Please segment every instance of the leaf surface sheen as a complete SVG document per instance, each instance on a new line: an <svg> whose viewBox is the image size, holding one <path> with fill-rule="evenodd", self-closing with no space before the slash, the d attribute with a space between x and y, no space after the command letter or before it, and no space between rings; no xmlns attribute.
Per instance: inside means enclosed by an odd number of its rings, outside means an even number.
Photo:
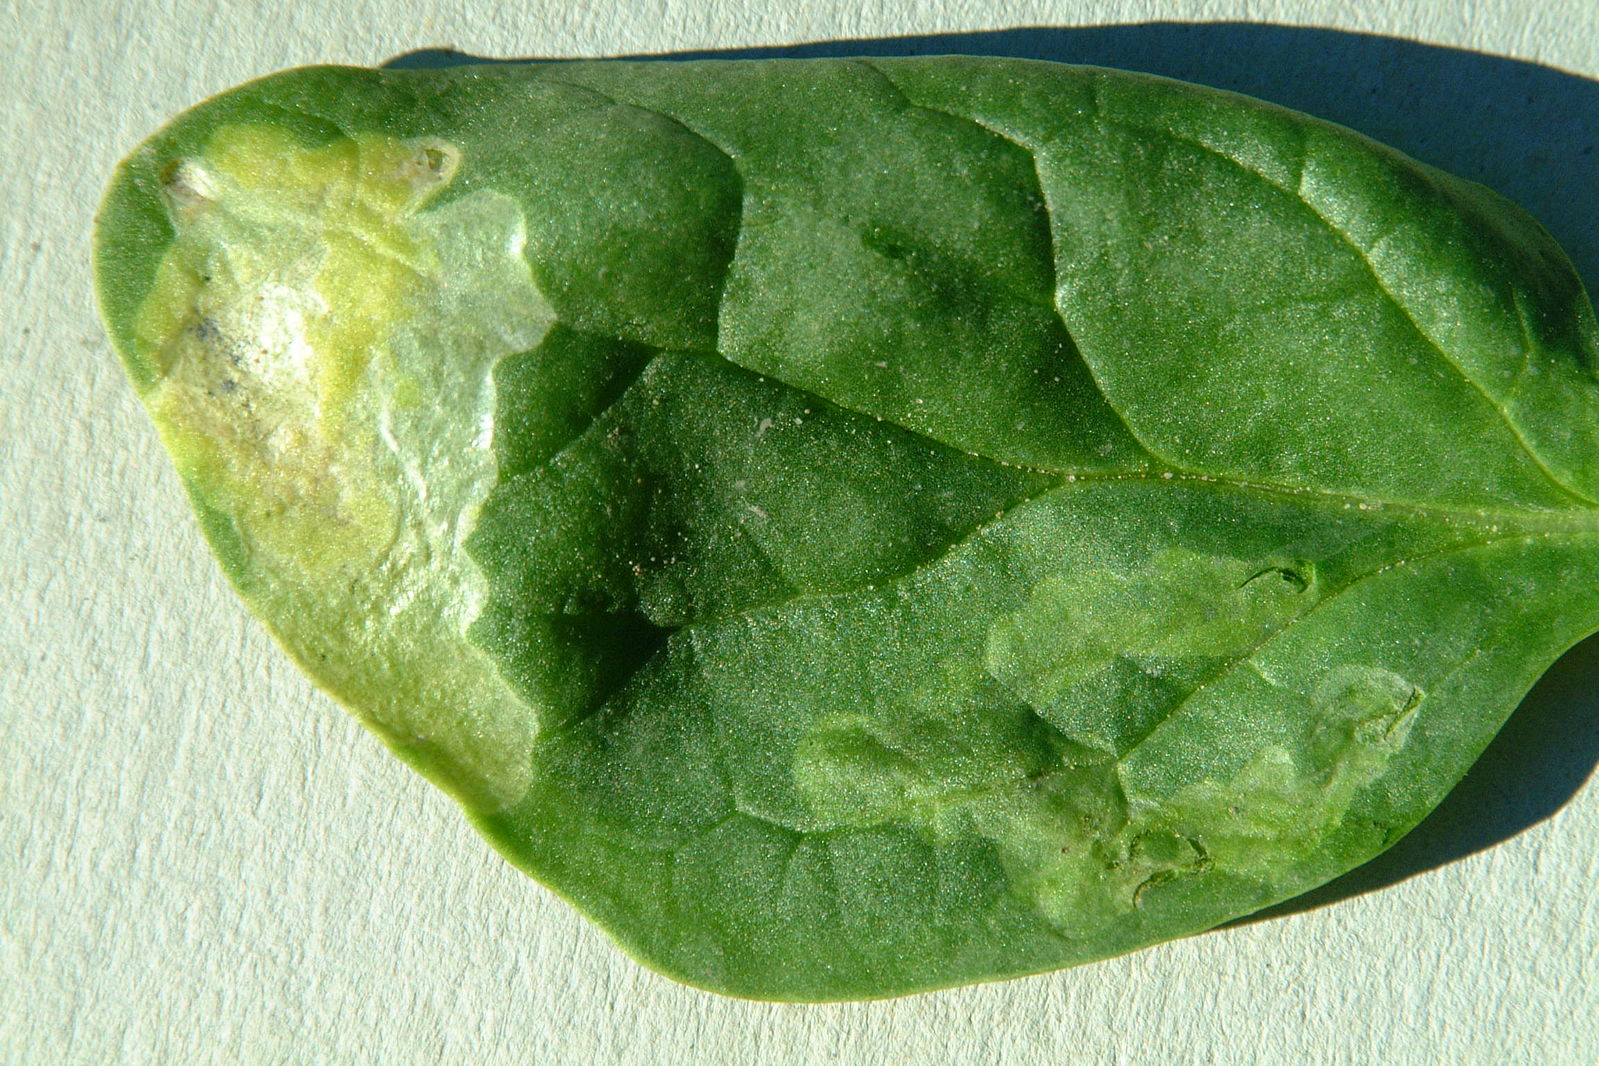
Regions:
<svg viewBox="0 0 1599 1066"><path fill-rule="evenodd" d="M766 999L868 998L1068 966L1210 927L1318 885L1390 846L1445 795L1546 665L1599 623L1591 572L1599 545L1599 428L1592 310L1558 247L1515 207L1343 130L1254 101L1139 75L997 59L703 64L586 63L409 73L310 68L254 83L191 112L125 165L101 226L101 292L109 327L167 438L228 572L299 660L407 757L466 802L477 825L510 859L579 905L642 961L696 985ZM318 588L288 542L335 513L354 530L390 530L389 507L314 496L323 518L251 512L240 486L279 485L275 439L243 432L239 448L186 443L216 421L244 420L233 400L179 389L173 366L204 357L233 297L215 266L257 293L224 192L174 188L174 159L223 182L217 149L272 118L318 160L353 138L368 148L354 185L365 247L401 230L439 325L418 333L399 310L373 305L380 357L351 370L350 429L329 428L326 373L305 430L344 465L406 447L405 344L473 368L451 397L493 395L471 447L409 461L416 510L456 515L359 556L318 557L321 575L378 571L423 582L457 628L439 634L385 585L349 597L313 639L284 618ZM434 188L383 194L394 160L435 142L453 169ZM326 664L340 643L417 659L402 671ZM392 688L444 661L457 665L403 711ZM336 225L291 204L275 210L331 249ZM482 256L434 235L444 216L483 232ZM334 292L327 252L314 291Z"/></svg>

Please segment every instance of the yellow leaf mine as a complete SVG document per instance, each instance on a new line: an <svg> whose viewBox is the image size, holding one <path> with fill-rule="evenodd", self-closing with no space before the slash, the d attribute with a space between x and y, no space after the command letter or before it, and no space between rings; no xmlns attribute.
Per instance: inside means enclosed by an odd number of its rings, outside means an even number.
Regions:
<svg viewBox="0 0 1599 1066"><path fill-rule="evenodd" d="M165 176L168 209L176 233L137 321L139 346L153 354L160 376L143 396L189 487L212 521L220 556L281 641L403 754L475 805L497 807L523 794L533 730L530 710L506 689L494 666L464 637L482 602L481 578L464 553L464 538L495 477L489 443L493 409L492 370L497 359L535 345L554 319L521 254L525 227L520 206L506 196L485 191L433 204L460 162L452 146L367 133L309 148L270 126L220 129L201 155L181 161Z"/></svg>

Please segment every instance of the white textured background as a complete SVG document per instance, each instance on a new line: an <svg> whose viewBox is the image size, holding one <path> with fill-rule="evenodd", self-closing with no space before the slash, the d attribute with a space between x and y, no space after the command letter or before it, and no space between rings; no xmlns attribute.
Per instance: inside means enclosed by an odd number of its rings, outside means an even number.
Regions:
<svg viewBox="0 0 1599 1066"><path fill-rule="evenodd" d="M234 599L205 551L174 477L99 328L90 293L89 231L97 198L114 162L173 113L248 78L311 61L371 64L425 45L491 55L585 55L718 48L1020 26L1233 19L1341 27L1519 57L1599 78L1599 6L1594 0L1461 2L980 3L974 0L745 5L733 0L443 2L384 0L319 7L253 0L0 0L0 713L0 1064L643 1064L960 1063L1571 1064L1599 1063L1599 782L1591 782L1553 817L1500 845L1388 888L1315 911L1187 940L1060 974L876 1004L811 1007L742 1003L688 990L640 969L542 888L512 871L463 825L449 801L411 774L296 673ZM1577 695L1599 705L1599 673ZM1599 187L1570 190L1599 207Z"/></svg>

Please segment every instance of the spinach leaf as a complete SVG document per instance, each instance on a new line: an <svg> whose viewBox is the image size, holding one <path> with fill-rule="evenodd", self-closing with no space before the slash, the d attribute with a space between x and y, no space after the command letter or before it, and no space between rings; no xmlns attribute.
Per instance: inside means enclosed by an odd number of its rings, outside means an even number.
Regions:
<svg viewBox="0 0 1599 1066"><path fill-rule="evenodd" d="M1134 74L1007 60L945 58L870 62L580 63L405 72L308 67L243 86L184 114L125 161L106 196L96 246L106 325L180 470L223 568L293 657L402 755L456 796L495 847L590 915L644 963L707 989L775 999L867 998L1052 969L1206 929L1322 883L1387 848L1440 801L1548 663L1598 624L1599 400L1590 302L1557 245L1515 206L1340 128L1240 97Z"/></svg>

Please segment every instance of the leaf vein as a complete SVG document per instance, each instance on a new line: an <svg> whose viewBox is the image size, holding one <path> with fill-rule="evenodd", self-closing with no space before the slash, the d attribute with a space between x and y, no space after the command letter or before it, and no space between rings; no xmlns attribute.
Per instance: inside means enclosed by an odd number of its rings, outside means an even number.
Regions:
<svg viewBox="0 0 1599 1066"><path fill-rule="evenodd" d="M856 59L856 63L874 72L888 83L910 107L936 114L970 125L1013 146L1025 154L1033 171L1034 190L1045 215L1050 273L1050 297L1047 301L1039 300L1033 294L1012 290L1015 294L1041 307L1047 306L1065 332L1090 381L1106 407L1114 416L1134 443L1152 460L1177 469L1183 469L1154 450L1140 435L1126 416L1112 401L1090 361L1083 357L1081 347L1060 305L1058 274L1056 268L1056 212L1048 194L1040 166L1037 150L1017 135L970 115L958 114L914 100L893 77L868 59Z"/></svg>
<svg viewBox="0 0 1599 1066"><path fill-rule="evenodd" d="M1404 319L1411 330L1486 404L1515 440L1517 445L1549 483L1562 493L1585 506L1599 506L1599 500L1581 493L1567 483L1550 468L1500 400L1488 392L1486 388L1423 327L1408 304L1394 292L1366 249L1343 227L1323 211L1305 195L1302 167L1299 188L1292 188L1227 152L1198 139L1165 128L1154 132L1212 156L1295 198L1332 234L1355 253L1383 297Z"/></svg>

